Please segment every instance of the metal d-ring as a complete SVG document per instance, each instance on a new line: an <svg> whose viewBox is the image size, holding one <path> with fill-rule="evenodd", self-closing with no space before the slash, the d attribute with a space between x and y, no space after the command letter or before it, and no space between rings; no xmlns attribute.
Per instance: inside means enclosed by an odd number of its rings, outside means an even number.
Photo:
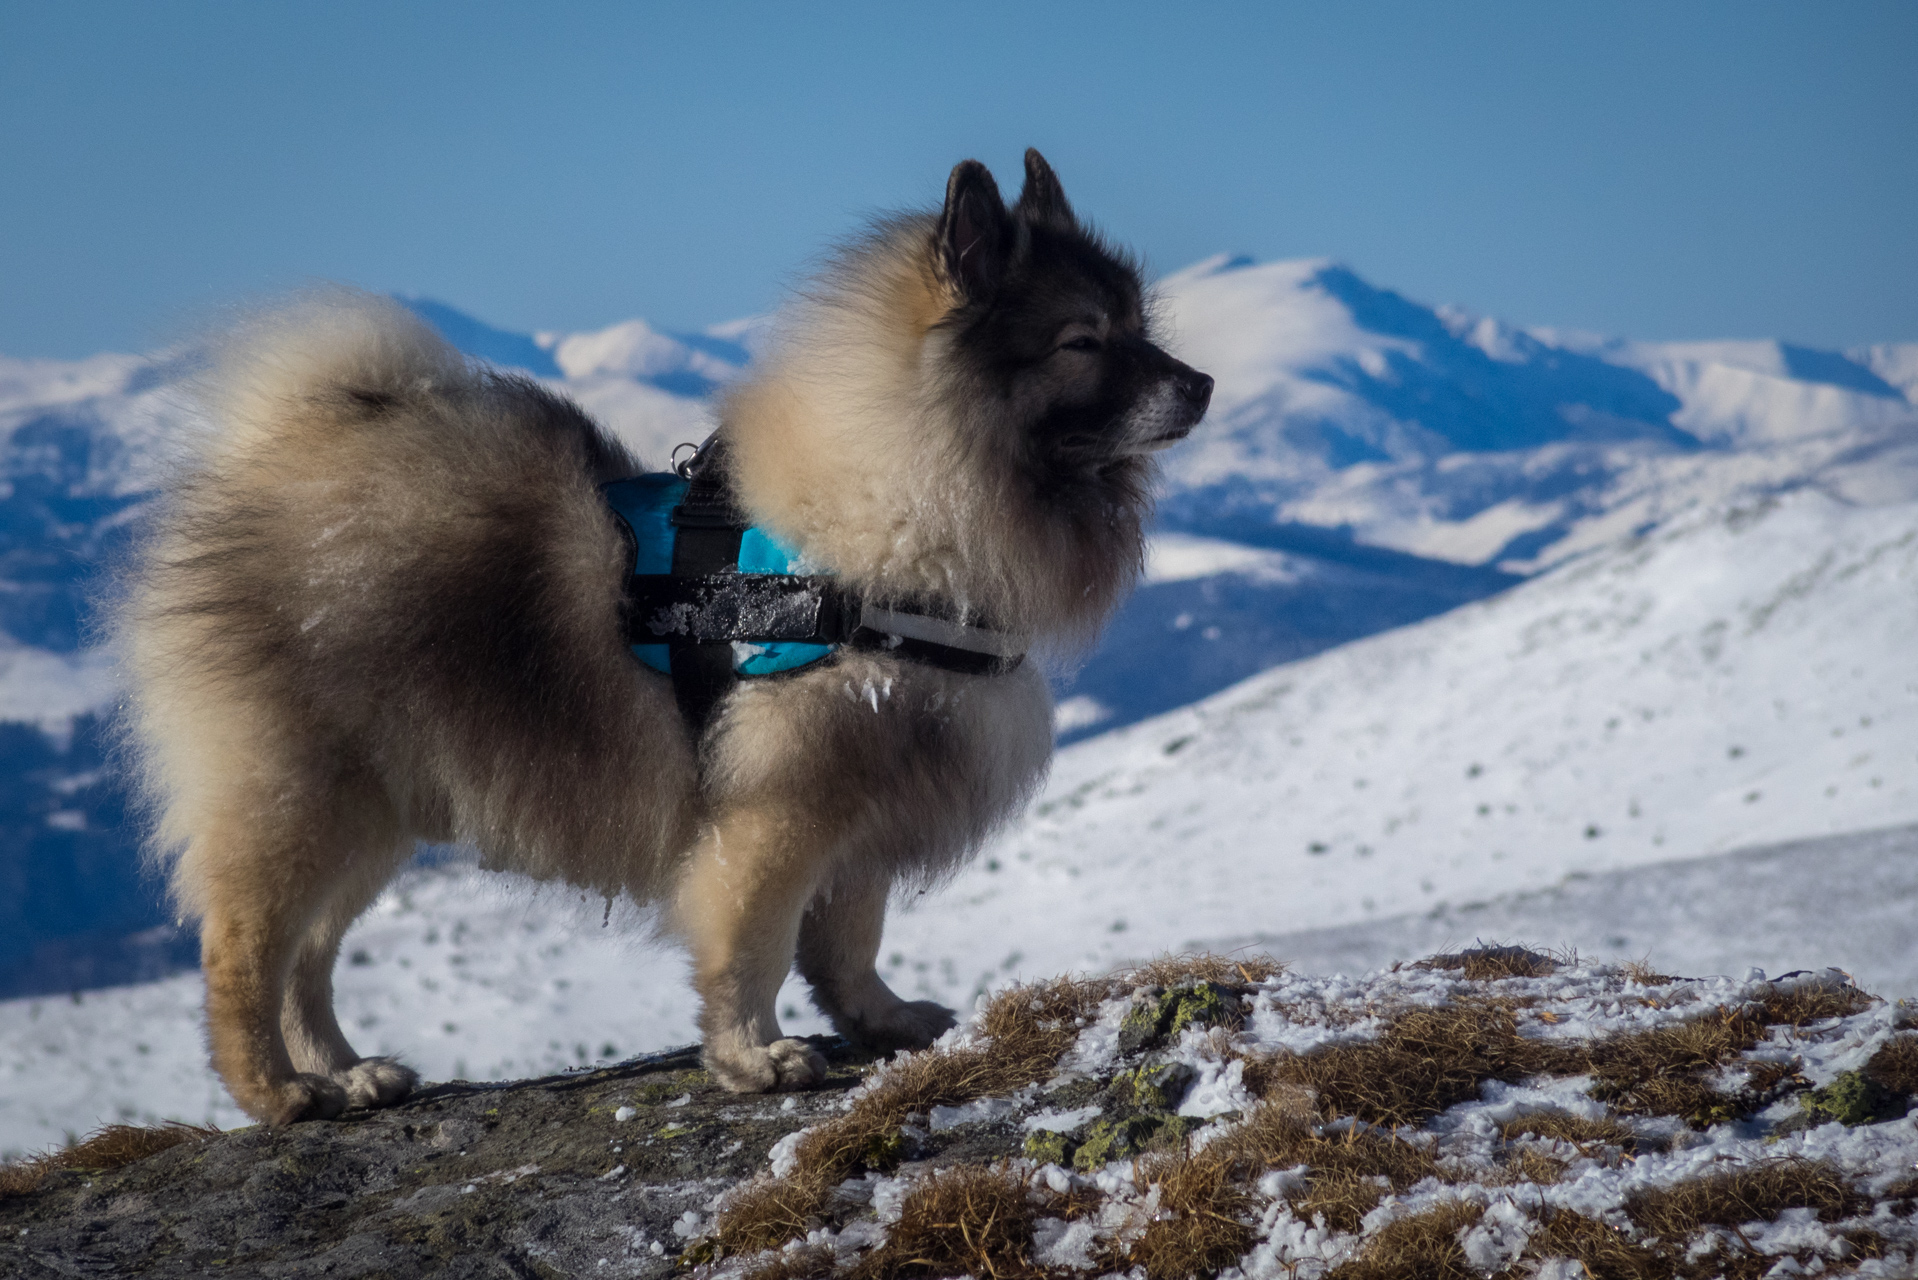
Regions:
<svg viewBox="0 0 1918 1280"><path fill-rule="evenodd" d="M699 457L701 446L692 442L682 442L674 447L671 456L671 469L681 479L691 479L692 470ZM680 455L682 450L691 450L682 462Z"/></svg>

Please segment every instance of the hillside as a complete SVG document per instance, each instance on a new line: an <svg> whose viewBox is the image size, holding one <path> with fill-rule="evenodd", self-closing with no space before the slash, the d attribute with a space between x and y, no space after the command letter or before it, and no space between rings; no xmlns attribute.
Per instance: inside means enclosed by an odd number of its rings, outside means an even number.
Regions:
<svg viewBox="0 0 1918 1280"><path fill-rule="evenodd" d="M1637 969L1569 963L1513 947L1442 955L1358 981L1288 972L1256 956L1171 958L1115 976L1010 987L930 1050L881 1063L824 1039L834 1070L820 1088L779 1098L719 1092L686 1050L643 1055L598 1070L504 1084L439 1083L398 1107L270 1131L113 1130L44 1162L0 1169L0 1268L27 1278L113 1272L158 1277L247 1274L592 1276L890 1280L927 1274L1074 1278L1118 1272L1162 1280L1198 1274L1300 1280L1599 1276L1632 1280L1813 1274L1909 1276L1918 1248L1913 1212L1918 1045L1906 1007L1876 1000L1833 973L1693 980Z"/></svg>
<svg viewBox="0 0 1918 1280"><path fill-rule="evenodd" d="M1918 626L1918 504L1861 509L1811 491L1683 521L1426 622L1272 670L1192 707L1112 732L1063 752L1033 814L945 888L939 906L910 925L914 990L961 998L986 976L1104 965L1157 949L1356 923L1549 887L1571 874L1592 874L1801 838L1918 822L1918 693L1907 640ZM1873 956L1839 953L1823 962L1864 966Z"/></svg>

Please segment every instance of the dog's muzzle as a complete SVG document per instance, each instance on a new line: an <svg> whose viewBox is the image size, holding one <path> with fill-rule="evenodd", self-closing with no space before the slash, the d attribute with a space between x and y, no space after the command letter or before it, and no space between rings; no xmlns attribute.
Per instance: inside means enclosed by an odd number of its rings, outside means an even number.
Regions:
<svg viewBox="0 0 1918 1280"><path fill-rule="evenodd" d="M1202 419L1209 405L1214 383L1212 377L1194 370L1184 369L1163 381L1135 412L1125 430L1123 451L1127 453L1155 452L1169 447L1186 437Z"/></svg>

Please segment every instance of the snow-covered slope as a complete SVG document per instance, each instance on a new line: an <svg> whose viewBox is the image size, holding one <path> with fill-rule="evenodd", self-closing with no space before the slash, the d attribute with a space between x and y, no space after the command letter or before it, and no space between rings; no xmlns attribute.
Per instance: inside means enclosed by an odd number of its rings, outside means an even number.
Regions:
<svg viewBox="0 0 1918 1280"><path fill-rule="evenodd" d="M1330 927L1219 939L1222 951L1243 947L1284 957L1300 972L1358 974L1406 959L1510 939L1614 962L1649 959L1664 973L1737 974L1754 965L1776 974L1837 961L1868 991L1909 998L1918 987L1918 826L1902 826L1594 873L1574 873L1556 885Z"/></svg>
<svg viewBox="0 0 1918 1280"><path fill-rule="evenodd" d="M998 972L1045 973L1200 941L1332 926L1549 886L1574 873L1593 873L1798 838L1918 822L1918 680L1910 640L1918 631L1918 504L1859 509L1807 491L1747 508L1690 519L1449 614L1264 673L1193 707L1115 731L1063 752L1033 816L957 877L938 908L912 923L918 987L951 998Z"/></svg>

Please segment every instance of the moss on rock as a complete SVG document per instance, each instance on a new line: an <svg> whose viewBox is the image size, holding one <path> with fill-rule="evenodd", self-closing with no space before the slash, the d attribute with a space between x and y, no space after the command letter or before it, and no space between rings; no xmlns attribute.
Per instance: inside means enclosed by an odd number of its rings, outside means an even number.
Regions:
<svg viewBox="0 0 1918 1280"><path fill-rule="evenodd" d="M1829 1085L1801 1095L1800 1104L1815 1124L1836 1121L1849 1127L1869 1123L1902 1114L1903 1108L1897 1095L1874 1079L1857 1071L1843 1072Z"/></svg>

